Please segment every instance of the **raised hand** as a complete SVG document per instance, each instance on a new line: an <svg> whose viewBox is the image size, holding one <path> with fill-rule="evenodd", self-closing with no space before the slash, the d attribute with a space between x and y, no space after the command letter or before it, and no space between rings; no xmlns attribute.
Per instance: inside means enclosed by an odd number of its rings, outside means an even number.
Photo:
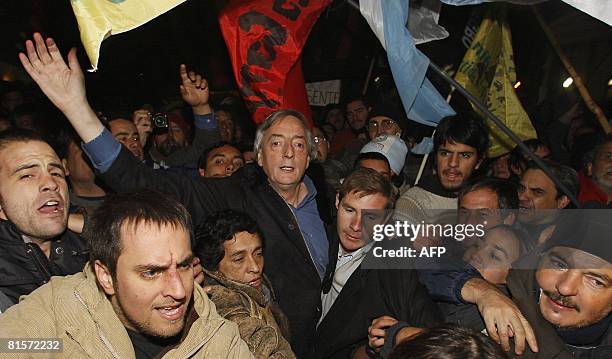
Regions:
<svg viewBox="0 0 612 359"><path fill-rule="evenodd" d="M183 99L186 102L193 108L195 114L201 115L211 113L212 110L208 103L210 94L207 81L201 75L191 71L187 72L186 66L181 63L179 71L181 79L180 91Z"/></svg>
<svg viewBox="0 0 612 359"><path fill-rule="evenodd" d="M137 128L139 134L141 145L145 148L149 135L153 132L151 116L147 110L143 109L138 109L133 112L132 119L133 122Z"/></svg>
<svg viewBox="0 0 612 359"><path fill-rule="evenodd" d="M45 94L52 102L56 106L63 112L67 111L87 103L83 73L79 65L76 55L76 49L72 48L68 54L68 66L62 57L58 48L52 38L47 38L46 42L39 33L34 33L34 41L26 40L26 49L27 55L23 53L19 53L19 58L24 68Z"/></svg>

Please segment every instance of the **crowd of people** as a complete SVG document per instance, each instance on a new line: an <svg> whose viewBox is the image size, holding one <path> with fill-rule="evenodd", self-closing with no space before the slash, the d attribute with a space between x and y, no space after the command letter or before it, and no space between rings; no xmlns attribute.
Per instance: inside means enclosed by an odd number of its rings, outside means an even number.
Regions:
<svg viewBox="0 0 612 359"><path fill-rule="evenodd" d="M584 121L567 134L563 154L541 139L524 141L531 153L517 148L498 158L487 158L489 131L485 121L473 112L442 118L435 131L429 165L418 175L419 162L411 160L416 141L405 116L388 100L371 104L360 95L326 108L313 127L304 115L291 109L276 110L255 129L236 99L226 98L213 108L207 79L181 65L179 69L181 104L157 110L151 105L137 105L130 113L92 108L86 96L84 77L73 48L64 59L54 41L35 33L19 57L26 71L68 123L46 123L59 116L23 110L42 107L29 104L22 88L6 87L0 103L6 113L0 120L0 338L40 339L57 338L63 343L57 357L128 358L563 358L612 358L612 223L612 138ZM449 210L455 222L484 225L484 236L452 243L448 248L460 252L458 260L402 266L375 269L364 264L377 244L370 236L372 226L398 221L425 223L437 220L432 212ZM410 244L417 250L448 244L439 237L419 237ZM539 156L548 170L543 170L530 156ZM394 247L399 241L388 240L382 246ZM27 356L25 350L6 355ZM580 208L590 211L559 211Z"/></svg>

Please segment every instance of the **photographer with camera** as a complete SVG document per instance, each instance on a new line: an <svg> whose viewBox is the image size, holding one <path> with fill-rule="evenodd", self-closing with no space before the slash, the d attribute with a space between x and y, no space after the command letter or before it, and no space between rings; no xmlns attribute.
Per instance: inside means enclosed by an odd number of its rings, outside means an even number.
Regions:
<svg viewBox="0 0 612 359"><path fill-rule="evenodd" d="M140 161L155 169L177 167L195 171L200 154L206 149L220 141L219 131L215 128L211 129L196 127L193 141L190 145L188 140L190 132L189 124L175 112L151 114L147 109L142 108L135 111L130 122L126 116L115 116L106 122L105 126L117 140ZM212 123L214 114L209 103L209 90L207 81L199 74L193 71L187 71L186 66L181 63L179 71L181 80L180 91L182 99L191 107L195 122ZM146 136L153 135L154 140L153 145L147 153L144 148L147 142L142 137L142 133Z"/></svg>

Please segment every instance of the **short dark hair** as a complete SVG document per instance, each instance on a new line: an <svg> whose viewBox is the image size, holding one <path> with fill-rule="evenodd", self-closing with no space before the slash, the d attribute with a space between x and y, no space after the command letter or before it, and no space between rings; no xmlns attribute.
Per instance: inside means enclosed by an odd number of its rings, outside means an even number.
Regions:
<svg viewBox="0 0 612 359"><path fill-rule="evenodd" d="M193 245L193 234L191 217L186 208L174 198L167 194L147 189L129 193L115 194L110 196L95 210L83 232L83 237L87 240L90 253L90 264L93 268L95 261L98 260L109 269L112 275L115 275L117 262L123 247L121 236L122 227L127 224L135 227L142 223L164 225L170 225L177 229L183 229L189 233L192 247Z"/></svg>
<svg viewBox="0 0 612 359"><path fill-rule="evenodd" d="M214 150L222 147L227 145L235 148L241 152L242 153L235 145L227 141L221 141L212 145L204 150L198 159L197 164L197 168L201 169L205 169L206 167L206 163L208 159L210 152Z"/></svg>
<svg viewBox="0 0 612 359"><path fill-rule="evenodd" d="M11 128L0 132L0 150L1 150L13 143L18 142L23 142L38 141L48 143L40 134L34 131L28 129L18 128Z"/></svg>
<svg viewBox="0 0 612 359"><path fill-rule="evenodd" d="M515 173L513 168L519 169L517 170L523 171L526 169L528 160L525 157L520 147L516 145L509 153L508 162L508 166L511 173Z"/></svg>
<svg viewBox="0 0 612 359"><path fill-rule="evenodd" d="M559 180L571 193L575 198L578 194L579 188L580 188L578 175L575 170L568 166L562 165L556 162L546 159L541 159L544 163L551 172L553 176ZM527 163L527 167L525 171L534 169L541 170L541 169L535 161L530 161ZM556 198L567 195L555 184L555 188L557 192Z"/></svg>
<svg viewBox="0 0 612 359"><path fill-rule="evenodd" d="M469 329L453 325L444 325L442 326L426 329L421 333L407 339L400 343L393 351L389 359L495 359L507 359L500 346L491 339L483 334L475 332Z"/></svg>
<svg viewBox="0 0 612 359"><path fill-rule="evenodd" d="M218 270L218 267L225 254L224 247L224 242L233 239L236 234L242 232L247 232L251 234L257 234L261 238L263 247L263 238L256 222L250 216L245 213L233 210L224 210L209 215L203 225L196 230L196 242L194 252L195 255L200 258L202 266L206 269L213 271Z"/></svg>
<svg viewBox="0 0 612 359"><path fill-rule="evenodd" d="M438 125L434 137L434 153L436 153L441 145L448 143L454 143L467 145L475 148L480 158L485 158L489 145L489 131L484 121L474 113L469 112L443 118Z"/></svg>
<svg viewBox="0 0 612 359"><path fill-rule="evenodd" d="M489 189L497 195L499 209L519 209L518 185L509 180L487 177L486 178L482 178L469 183L459 191L459 197L460 202L464 195L482 189Z"/></svg>
<svg viewBox="0 0 612 359"><path fill-rule="evenodd" d="M547 145L539 139L537 138L533 138L523 141L523 142L529 149L532 152L536 152L538 149L543 148L547 148ZM524 155L527 156L526 152Z"/></svg>
<svg viewBox="0 0 612 359"><path fill-rule="evenodd" d="M347 105L350 103L357 101L361 101L366 108L371 107L371 101L366 96L359 94L348 94L350 95L346 96L342 104L343 105L345 111Z"/></svg>
<svg viewBox="0 0 612 359"><path fill-rule="evenodd" d="M338 191L338 197L340 201L347 195L354 192L360 194L360 197L375 194L379 194L388 199L388 203L387 208L393 208L397 192L394 186L383 175L372 169L368 168L358 168L346 177L342 183Z"/></svg>
<svg viewBox="0 0 612 359"><path fill-rule="evenodd" d="M355 161L354 166L355 170L357 168L361 168L360 165L361 161L366 160L379 160L385 162L389 168L390 169L391 169L389 161L387 157L382 154L378 152L363 152L365 153L360 153Z"/></svg>

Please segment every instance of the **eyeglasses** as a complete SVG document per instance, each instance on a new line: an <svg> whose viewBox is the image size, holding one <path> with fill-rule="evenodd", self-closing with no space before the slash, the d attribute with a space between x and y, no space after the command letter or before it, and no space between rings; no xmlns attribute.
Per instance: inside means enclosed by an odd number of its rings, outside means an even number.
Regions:
<svg viewBox="0 0 612 359"><path fill-rule="evenodd" d="M380 126L381 130L388 130L392 128L392 126L397 124L396 122L390 119L385 119L381 121L380 120L380 125L378 122L374 121L370 121L368 124L368 130L372 130L376 129Z"/></svg>
<svg viewBox="0 0 612 359"><path fill-rule="evenodd" d="M316 144L323 143L321 142L325 142L328 140L324 137L320 136L314 136L313 139Z"/></svg>

